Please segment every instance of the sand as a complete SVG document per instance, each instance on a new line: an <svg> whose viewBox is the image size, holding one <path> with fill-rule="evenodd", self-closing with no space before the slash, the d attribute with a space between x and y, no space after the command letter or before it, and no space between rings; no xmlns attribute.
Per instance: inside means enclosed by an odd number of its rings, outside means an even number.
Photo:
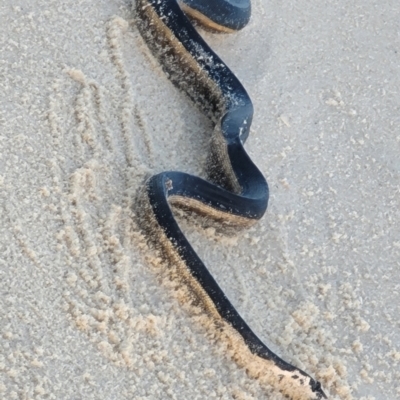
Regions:
<svg viewBox="0 0 400 400"><path fill-rule="evenodd" d="M130 1L33 0L29 2L2 0L0 7L0 330L0 399L282 399L277 390L251 377L232 360L232 349L209 328L201 311L181 303L179 283L168 281L164 264L148 246L135 221L135 197L147 176L170 168L204 176L211 124L168 80L138 34ZM202 31L203 36L243 82L255 104L255 118L246 149L270 182L271 197L267 215L251 229L232 234L183 215L178 219L193 244L227 294L249 324L277 354L318 378L331 399L395 399L400 397L400 280L400 204L399 59L400 5L396 2L298 1L254 0L251 24L239 34L217 36Z"/></svg>

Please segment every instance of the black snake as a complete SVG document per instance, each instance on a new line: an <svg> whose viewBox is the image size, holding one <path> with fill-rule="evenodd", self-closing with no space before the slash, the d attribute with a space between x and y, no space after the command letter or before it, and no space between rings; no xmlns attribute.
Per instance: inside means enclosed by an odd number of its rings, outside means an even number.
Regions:
<svg viewBox="0 0 400 400"><path fill-rule="evenodd" d="M215 124L210 148L209 169L209 181L181 172L168 171L160 173L148 179L140 195L140 221L153 241L158 244L200 299L208 312L239 345L243 343L252 363L257 363L258 376L266 376L268 381L290 398L315 399L326 398L320 384L303 371L287 363L271 351L255 334L235 309L182 233L174 217L170 205L192 211L234 226L250 226L262 217L267 208L269 193L267 182L245 151L243 145L248 137L253 114L253 106L250 98L240 82L219 57L214 53L200 36L182 10L214 29L232 31L242 28L248 21L250 14L250 4L248 0L184 0L180 4L175 0L136 0L136 18L140 33L161 63L170 80L190 97Z"/></svg>

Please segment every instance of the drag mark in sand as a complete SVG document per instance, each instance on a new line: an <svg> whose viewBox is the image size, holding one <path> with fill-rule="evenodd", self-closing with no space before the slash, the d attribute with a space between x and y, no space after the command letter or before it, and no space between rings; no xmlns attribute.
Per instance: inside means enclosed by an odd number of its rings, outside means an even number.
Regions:
<svg viewBox="0 0 400 400"><path fill-rule="evenodd" d="M75 326L87 335L102 353L113 362L131 369L139 364L132 349L143 333L158 336L159 318L151 314L141 313L133 303L130 293L136 289L132 287L132 263L138 262L129 253L129 243L135 234L129 189L130 175L135 168L134 177L144 176L147 167L143 167L144 161L152 158L150 141L138 108L133 102L133 91L129 76L123 63L120 39L121 30L126 29L127 22L117 17L107 24L106 37L111 63L115 67L117 85L123 94L113 93L108 97L109 89L92 79L87 78L81 70L71 68L65 71L71 80L61 79L53 84L49 100L48 120L53 139L57 147L67 146L72 149L68 159L58 156L52 163L57 206L52 208L63 225L57 235L58 248L68 268L65 278L67 288L64 293L66 309ZM71 108L66 107L60 93L77 87L78 90ZM105 201L109 192L116 192L111 201ZM120 121L118 131L109 121ZM135 109L135 119L131 121L131 109ZM140 143L144 136L146 144Z"/></svg>
<svg viewBox="0 0 400 400"><path fill-rule="evenodd" d="M115 17L108 23L107 30L107 42L111 60L115 67L117 72L117 76L123 93L120 106L121 114L120 122L122 134L128 146L126 154L128 165L130 166L138 164L138 159L134 159L135 152L132 147L132 128L131 117L133 112L134 120L137 128L139 128L141 137L145 146L146 153L146 157L142 157L142 162L154 162L153 150L151 142L145 122L142 117L139 107L133 99L133 90L130 76L123 60L120 37L122 33L126 32L128 28L128 22L121 18ZM140 143L135 143L137 149L140 148ZM136 156L140 156L143 152L136 152Z"/></svg>

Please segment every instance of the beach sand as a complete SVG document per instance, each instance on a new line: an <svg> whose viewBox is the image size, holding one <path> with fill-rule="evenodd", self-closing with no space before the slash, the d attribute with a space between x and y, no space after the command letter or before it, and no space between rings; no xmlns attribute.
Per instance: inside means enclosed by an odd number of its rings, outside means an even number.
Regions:
<svg viewBox="0 0 400 400"><path fill-rule="evenodd" d="M181 283L168 280L165 265L149 247L136 222L136 196L147 176L166 170L179 170L203 176L212 124L168 80L138 34L130 1L114 0L33 0L29 2L3 0L0 9L0 399L283 399L277 390L248 375L232 358L233 350L213 332L201 310L183 303ZM255 105L255 117L246 150L268 179L271 196L267 214L252 229L230 233L182 214L178 219L191 242L235 306L258 335L276 353L320 380L330 399L395 399L400 397L400 75L400 6L398 2L299 1L253 0L253 17L248 27L233 36L200 32L243 82Z"/></svg>

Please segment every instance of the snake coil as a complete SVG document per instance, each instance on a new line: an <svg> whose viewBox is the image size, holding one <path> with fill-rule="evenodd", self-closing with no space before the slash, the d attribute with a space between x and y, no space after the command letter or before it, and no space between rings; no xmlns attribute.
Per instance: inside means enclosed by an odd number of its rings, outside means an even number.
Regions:
<svg viewBox="0 0 400 400"><path fill-rule="evenodd" d="M209 168L209 181L181 172L169 171L160 173L150 178L141 192L139 208L139 220L151 238L178 268L185 280L201 300L209 314L222 324L228 335L235 338L235 342L243 345L249 354L251 362L263 363L256 376L263 376L283 393L291 398L314 399L326 398L320 384L303 371L287 363L271 351L256 335L237 312L181 231L174 217L170 205L183 208L234 226L250 226L262 217L267 208L269 193L267 182L245 151L243 145L248 137L253 114L253 105L246 91L236 77L200 36L175 0L136 0L135 8L138 28L154 55L158 58L170 80L190 97L215 124L211 146ZM183 4L186 12L188 7Z"/></svg>

